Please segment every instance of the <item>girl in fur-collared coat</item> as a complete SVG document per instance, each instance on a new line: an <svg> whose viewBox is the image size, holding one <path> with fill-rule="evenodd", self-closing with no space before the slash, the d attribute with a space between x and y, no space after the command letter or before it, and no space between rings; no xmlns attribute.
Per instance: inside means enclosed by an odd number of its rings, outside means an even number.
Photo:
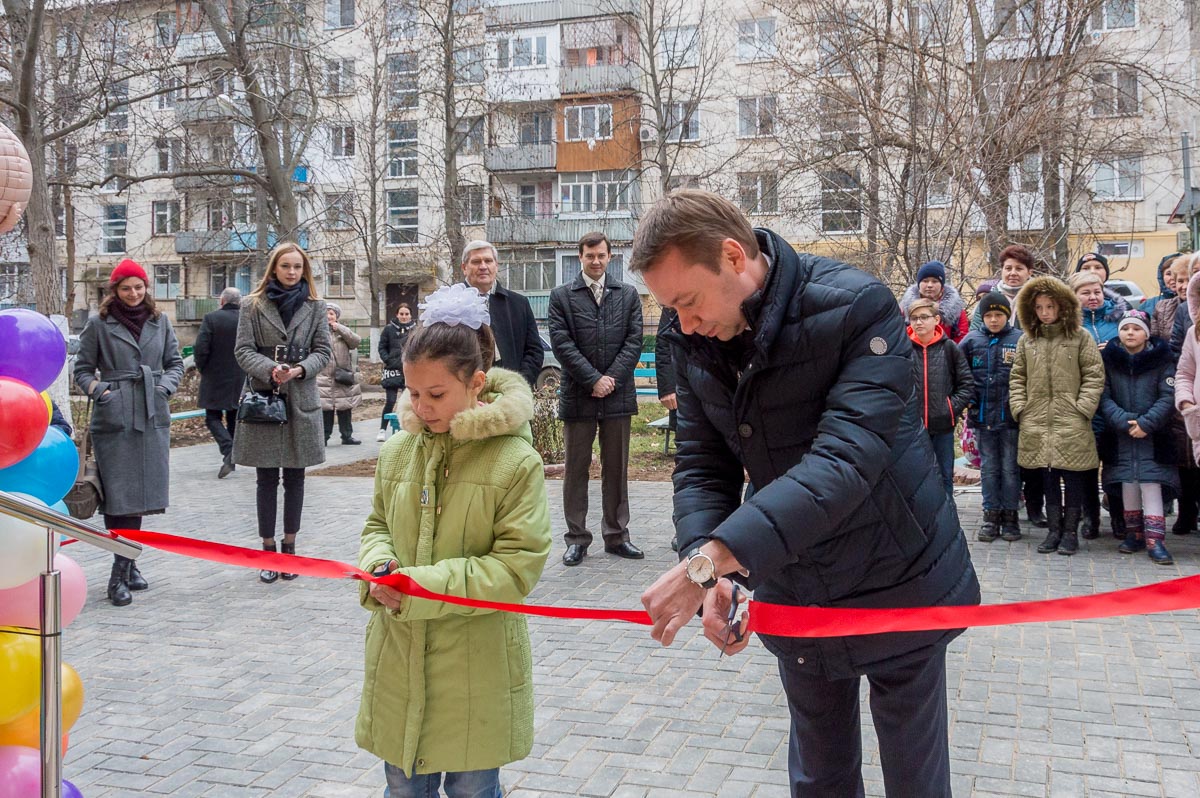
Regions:
<svg viewBox="0 0 1200 798"><path fill-rule="evenodd" d="M496 345L486 322L486 301L472 288L456 285L430 296L420 327L408 338L403 359L407 389L398 408L403 430L383 445L377 468L373 508L362 534L359 566L378 575L398 570L435 593L520 604L537 583L552 545L542 462L531 444L532 392L520 373L489 368ZM533 730L531 651L524 617L408 597L382 585L364 583L360 593L363 607L374 612L368 624L364 689L356 727L357 744L385 760L385 778L392 795L436 794L444 778L446 794L499 798L499 766L524 758L531 750ZM442 291L461 304L444 311Z"/></svg>

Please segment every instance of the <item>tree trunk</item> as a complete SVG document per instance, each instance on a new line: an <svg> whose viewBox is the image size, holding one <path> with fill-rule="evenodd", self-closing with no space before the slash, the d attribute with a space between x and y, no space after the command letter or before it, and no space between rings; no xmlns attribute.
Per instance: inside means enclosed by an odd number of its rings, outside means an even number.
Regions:
<svg viewBox="0 0 1200 798"><path fill-rule="evenodd" d="M64 208L64 232L66 248L66 261L65 300L63 313L69 320L73 310L75 287L76 248L75 233L75 214L73 206L73 193L70 185L63 186L62 200ZM84 305L85 309L87 305L86 299Z"/></svg>
<svg viewBox="0 0 1200 798"><path fill-rule="evenodd" d="M33 186L29 204L25 211L27 245L34 288L35 300L38 312L48 315L63 312L61 285L56 261L54 229L54 216L45 163L45 148L42 142L42 133L36 117L36 112L31 109L27 118L20 121L18 133L30 156Z"/></svg>
<svg viewBox="0 0 1200 798"><path fill-rule="evenodd" d="M1043 223L1046 237L1053 244L1054 266L1059 273L1066 273L1069 255L1069 250L1067 238L1066 220L1063 213L1060 168L1060 153L1052 147L1043 147L1041 164L1044 195L1043 204Z"/></svg>

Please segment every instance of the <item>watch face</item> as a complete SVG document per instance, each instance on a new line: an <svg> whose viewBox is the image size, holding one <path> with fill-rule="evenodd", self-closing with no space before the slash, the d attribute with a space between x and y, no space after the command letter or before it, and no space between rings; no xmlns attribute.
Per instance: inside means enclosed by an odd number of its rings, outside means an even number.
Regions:
<svg viewBox="0 0 1200 798"><path fill-rule="evenodd" d="M706 556L694 556L688 560L687 569L686 569L689 579L698 584L702 584L712 579L714 574L714 566L712 561Z"/></svg>

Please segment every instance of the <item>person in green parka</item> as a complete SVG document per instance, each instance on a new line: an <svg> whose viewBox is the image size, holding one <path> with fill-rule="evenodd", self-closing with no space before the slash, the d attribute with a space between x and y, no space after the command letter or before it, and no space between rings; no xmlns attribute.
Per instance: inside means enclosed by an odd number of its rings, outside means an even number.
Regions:
<svg viewBox="0 0 1200 798"><path fill-rule="evenodd" d="M376 473L373 507L362 534L359 565L376 574L399 571L435 593L499 602L521 603L538 581L552 545L542 460L532 446L533 396L522 374L490 367L495 350L485 298L470 286L456 285L435 291L422 306L422 326L411 334L402 360L406 386L398 407L402 431L382 446ZM382 585L363 583L359 600L372 614L368 623L363 694L356 725L356 744L385 760L386 798L437 795L440 785L448 796L501 797L499 767L529 755L533 737L532 657L525 616L414 598Z"/></svg>

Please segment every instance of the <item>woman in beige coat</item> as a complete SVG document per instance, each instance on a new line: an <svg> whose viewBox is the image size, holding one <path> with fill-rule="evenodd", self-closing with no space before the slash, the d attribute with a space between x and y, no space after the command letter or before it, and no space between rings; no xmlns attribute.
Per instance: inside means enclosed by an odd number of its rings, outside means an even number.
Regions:
<svg viewBox="0 0 1200 798"><path fill-rule="evenodd" d="M332 349L332 356L329 363L317 377L323 415L325 444L328 445L333 429L335 412L343 445L360 445L361 441L353 437L352 412L362 401L360 379L357 369L356 350L362 338L347 327L338 323L343 310L335 303L326 301L326 312ZM338 381L340 375L343 380L350 379L349 383Z"/></svg>

